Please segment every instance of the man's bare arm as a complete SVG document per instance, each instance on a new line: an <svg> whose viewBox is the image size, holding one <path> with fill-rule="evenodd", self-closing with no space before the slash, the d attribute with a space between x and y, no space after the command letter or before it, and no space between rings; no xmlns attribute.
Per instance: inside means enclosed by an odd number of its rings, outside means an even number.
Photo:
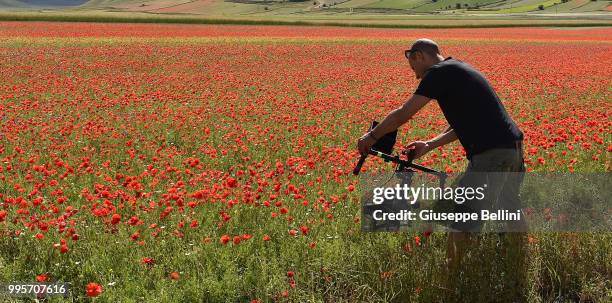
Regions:
<svg viewBox="0 0 612 303"><path fill-rule="evenodd" d="M457 137L454 130L449 126L444 131L434 138L428 141L415 141L411 143L404 148L409 149L414 149L415 151L414 160L419 158L430 151L436 148L444 145L454 141L458 138Z"/></svg>
<svg viewBox="0 0 612 303"><path fill-rule="evenodd" d="M371 134L375 139L379 139L386 134L391 132L397 129L406 122L412 117L425 105L432 99L419 95L413 95L403 106L394 110L387 115L382 122L378 125L372 130Z"/></svg>
<svg viewBox="0 0 612 303"><path fill-rule="evenodd" d="M454 141L458 139L457 138L455 131L449 126L442 133L428 141L427 142L429 146L429 150L432 150L438 147L445 145Z"/></svg>

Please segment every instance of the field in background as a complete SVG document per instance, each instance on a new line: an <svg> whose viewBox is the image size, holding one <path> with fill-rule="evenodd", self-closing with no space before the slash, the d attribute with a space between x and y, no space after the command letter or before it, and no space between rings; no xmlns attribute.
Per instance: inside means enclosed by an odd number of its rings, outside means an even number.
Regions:
<svg viewBox="0 0 612 303"><path fill-rule="evenodd" d="M471 26L535 26L543 24L553 26L560 25L587 26L612 24L611 1L605 0L592 1L588 0L400 0L321 0L299 1L261 0L94 0L0 0L0 20L80 21L125 22L204 23L242 23L246 24L259 23L273 24L312 23L322 24L329 23L349 25L420 27Z"/></svg>
<svg viewBox="0 0 612 303"><path fill-rule="evenodd" d="M335 15L318 14L294 16L281 16L262 17L252 16L238 16L206 17L190 15L174 15L138 13L88 11L78 12L57 11L23 12L0 11L0 20L9 21L54 21L124 23L165 23L188 24L233 24L256 25L325 25L351 27L406 28L451 28L514 27L536 26L541 27L581 27L608 26L612 25L612 20L570 17L560 18L549 17L537 18L526 16L497 16L493 17L481 16L450 16L416 15L405 16L397 15Z"/></svg>
<svg viewBox="0 0 612 303"><path fill-rule="evenodd" d="M570 13L599 12L605 12L610 5L610 0L439 0L297 0L293 1L271 0L237 0L233 1L219 0L75 0L0 0L0 8L52 8L56 7L80 9L94 9L133 12L197 14L207 15L248 14L269 14L273 15L284 14L321 12L336 13L341 12L357 14L375 10L379 13L471 13L478 12L498 13L517 12L537 12L549 7L555 6L557 12Z"/></svg>
<svg viewBox="0 0 612 303"><path fill-rule="evenodd" d="M610 172L612 147L610 109L612 30L608 28L561 29L535 28L418 30L322 27L0 22L0 66L0 122L0 280L5 281L71 281L73 295L86 302L89 282L102 286L97 302L123 302L126 298L149 302L204 301L211 302L277 301L282 302L392 302L396 301L429 302L446 294L442 272L446 235L440 234L360 233L358 180L350 172L357 159L356 141L370 120L379 119L409 97L417 83L402 53L415 38L430 37L440 42L444 54L469 62L484 72L525 134L527 164L529 171ZM611 234L567 233L563 234L529 234L529 302L610 301ZM480 246L470 256L456 300L489 302L503 300L505 276L515 270L513 260L504 259L496 248L497 235L484 235ZM447 123L434 102L401 130L401 143L431 137L443 129ZM461 171L466 165L462 148L456 144L429 153L421 163L448 171ZM369 161L364 169L389 168L385 163Z"/></svg>

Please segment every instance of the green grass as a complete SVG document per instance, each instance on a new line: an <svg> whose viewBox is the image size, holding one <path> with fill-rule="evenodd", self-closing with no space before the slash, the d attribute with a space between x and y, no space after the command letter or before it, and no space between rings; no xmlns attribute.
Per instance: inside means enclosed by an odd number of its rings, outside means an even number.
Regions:
<svg viewBox="0 0 612 303"><path fill-rule="evenodd" d="M413 234L361 233L353 220L359 206L350 201L341 201L332 212L337 218L333 223L319 224L309 237L286 238L287 221L283 220L270 220L268 211L242 206L230 210L234 224L202 231L186 229L184 238L178 239L171 234L178 222L185 219L181 213L174 213L164 221L158 219L159 211L136 212L146 223L157 222L165 227L159 237L152 237L145 223L141 238L148 244L141 247L128 240L134 229L123 225L114 232L100 219L87 216L75 217L88 227L79 229L81 239L66 256L50 248L59 235L55 228L50 230L43 241L33 239L30 232L18 237L6 236L0 238L0 280L5 281L31 281L36 274L51 272L53 280L71 281L76 300L87 302L83 291L87 282L96 281L104 287L104 292L97 302L246 302L256 297L266 301L287 288L292 292L286 302L433 302L444 297L443 286L447 277L442 273L446 235L435 233L419 247L414 244ZM529 287L526 291L530 302L551 302L560 296L569 302L584 297L604 301L611 296L607 293L611 237L609 233L532 234L533 242L529 247ZM466 270L458 287L459 292L471 302L498 302L509 301L503 281L516 271L515 260L507 258L497 248L498 235L484 234L479 245L471 249L465 261ZM195 148L195 131L172 124L152 123L150 127L131 120L134 130L129 134L142 141L158 142L160 133L168 144L184 149ZM182 114L198 107L219 108L212 97L200 100L192 100L194 104L161 102L155 107L144 109L140 103L120 104L110 111L119 115L133 116L162 112L165 107ZM180 59L160 52L153 55L153 63L164 57L163 65L150 66L138 64L124 68L146 75L166 70L169 74L184 74L200 68L194 66L187 70L175 65ZM241 234L243 222L272 231L272 242L262 242L260 234L238 245L219 245L220 234ZM133 168L130 174L141 175L146 165L137 158L122 166L126 138L106 142L118 147L112 159L112 171L123 173L126 167ZM67 195L85 205L76 188L94 185L91 179L70 176L65 182ZM226 210L221 203L210 203L197 214L204 224L218 221L218 211ZM87 65L74 70L76 77L85 78L123 70L99 69ZM70 137L75 144L65 153L78 156L85 147L99 144ZM232 164L229 160L203 158L207 167L225 170ZM221 112L211 117L211 126L231 125L233 119ZM253 145L248 155L257 159L270 159L271 151ZM244 98L236 102L236 106L249 108L256 92L244 89ZM292 182L305 184L330 168L324 168L306 176L296 176ZM307 208L295 208L291 215L298 219L325 216L309 213ZM269 123L274 132L292 138L281 123ZM290 288L286 274L289 269L296 272L297 289ZM289 147L284 144L271 155L285 157L292 154ZM84 60L78 61L96 63L102 60L91 52L83 52ZM148 269L140 261L143 256L153 257L157 263ZM7 196L19 196L15 189L0 183L0 187ZM101 114L96 108L79 113L79 119L88 120L87 115ZM175 282L167 278L170 271L179 271L182 278ZM326 194L343 190L330 183L324 187ZM156 155L154 149L142 148L143 154L148 160ZM319 118L330 122L338 112L328 112ZM136 60L140 55L127 51L125 60ZM192 152L175 156L177 166ZM136 95L161 88L152 84ZM535 105L549 106L554 99L544 99ZM65 45L59 44L42 50L62 50ZM214 146L221 145L221 138L213 138L209 143ZM352 128L349 137L358 137L360 129ZM231 60L216 58L220 64L233 64ZM168 50L165 46L152 43L155 49ZM316 249L307 248L310 241L316 241ZM204 236L212 237L212 243L203 243ZM46 51L53 60L59 52ZM127 206L123 215L129 218L130 210ZM459 298L449 298L445 302L461 301ZM197 187L189 185L185 190L190 192ZM382 272L390 273L389 278L381 277ZM408 243L411 252L402 250ZM217 42L221 47L234 45ZM22 162L20 169L31 166ZM21 98L5 102L22 102ZM184 41L175 48L189 44ZM56 298L53 302L69 301ZM96 152L93 157L105 157ZM14 150L10 143L5 149ZM151 198L158 202L158 195ZM319 141L327 145L327 139Z"/></svg>
<svg viewBox="0 0 612 303"><path fill-rule="evenodd" d="M176 212L162 222L158 209L147 212L134 211L148 223L141 227L146 246L138 246L128 238L135 229L121 225L115 232L100 220L86 215L75 216L81 239L66 256L51 248L60 236L55 228L50 230L43 242L33 239L30 230L20 236L0 237L0 280L5 281L31 281L36 274L51 272L53 281L71 281L76 300L88 302L83 292L86 282L95 281L104 286L104 294L94 302L244 302L260 297L265 302L286 288L291 291L290 298L280 302L435 302L445 295L442 286L446 277L442 272L446 235L435 233L418 248L414 243L413 234L361 233L353 218L358 211L358 202L349 199L334 206L334 223L317 224L310 237L286 238L287 220L269 220L269 212L243 205L229 210L234 219L220 230L213 225L219 220L218 211L226 210L221 203L211 203L198 209L198 217L211 228L196 230L186 229L184 239L173 237L172 230L185 216ZM116 57L112 49L123 50L123 40L103 41L103 46L92 50L112 51L104 57L86 47L73 57L65 53L86 42L78 38L71 46L58 39L56 45L38 46L40 39L32 39L33 45L20 45L27 51L15 50L4 57L21 59L0 61L1 66L40 66L45 63L52 72L63 58L68 61L58 69L74 73L61 76L97 83L96 77L109 80L109 72L117 75L173 77L175 84L189 84L191 78L182 78L193 73L236 75L253 68L252 77L236 77L249 82L236 83L232 88L240 99L231 104L254 116L241 127L252 130L259 125L269 126L272 132L288 139L272 150L249 142L250 153L230 152L231 157L249 156L257 160L284 159L294 154L290 145L300 133L287 131L284 123L266 122L270 114L253 112L253 104L269 92L259 93L254 85L267 78L258 72L264 69L268 51L256 52L261 47L282 47L284 42L269 40L254 47L249 41L240 45L240 63L234 57L212 56L205 50L236 50L236 45L218 39L209 45L195 45L189 39L176 39L173 49L154 40L129 48ZM214 109L206 126L221 127L235 123L235 119L223 111L227 99L217 99L219 91L214 86L191 84L213 95L188 97L188 103L165 97L150 108L145 105L148 93L173 89L163 82L138 85L127 82L116 97L103 94L119 84L100 81L101 96L90 98L101 105L82 108L66 106L66 114L82 126L109 112L127 119L117 123L116 131L122 132L121 124L129 125L127 137L104 136L94 141L75 133L62 139L73 143L62 152L76 161L88 146L114 146L112 154L91 153L95 164L107 158L112 161L108 174L122 173L143 176L143 184L154 178L143 174L148 162L126 157L126 141L133 137L137 148L147 160L165 152L139 146L147 142L178 146L182 153L174 156L173 165L178 166L203 142L223 147L222 128L209 140L197 140L200 128L190 128L195 108ZM609 302L611 243L611 233L532 234L533 240L529 247L529 302L576 301L580 298ZM468 302L507 302L506 276L516 272L515 260L504 258L497 246L498 235L486 234L466 258L466 270L458 287ZM70 176L61 184L75 204L92 205L82 199L79 189L101 181L106 171L97 179L92 175ZM50 84L41 91L31 89L34 95L3 99L5 106L36 100L62 103L64 96ZM46 145L26 145L38 132L23 131L21 144L27 151L16 159L13 171L26 172L33 166L26 159L39 154L48 158L50 153L30 151ZM342 83L342 91L349 94L369 80L369 76L354 83L335 77L303 77L303 73L296 72L302 85ZM324 111L309 123L320 119L349 138L359 137L362 128L349 128L346 121L332 122L346 115L342 112ZM238 245L221 246L218 241L221 234L237 234L254 229L255 237ZM155 117L168 111L186 119L184 128L175 123L138 121L138 116ZM40 127L63 126L63 122L24 107L23 120L43 119ZM303 59L311 42L302 41L297 54L287 52L280 62L297 72L294 56ZM156 201L177 178L169 173L158 187L151 187L151 201ZM201 157L205 167L225 171L236 161ZM295 184L304 184L330 171L326 163L311 173L291 179ZM310 218L327 220L323 214L296 207L292 213L298 227L300 220ZM550 96L536 102L528 98L523 108L556 107L556 98ZM568 100L589 100L588 107L605 102L605 95L568 95ZM319 134L299 153L337 142ZM342 186L325 180L322 186L326 196L344 192ZM330 64L316 61L301 65L310 75ZM202 57L190 55L193 65L185 65L184 47L200 50ZM7 183L0 181L0 191L9 196L23 196ZM153 237L147 225L155 221L165 227L158 237ZM289 269L296 272L297 289L290 288L286 274ZM153 257L157 263L149 269L140 262L143 256ZM259 226L264 231L272 231L272 242L262 242ZM280 81L280 87L272 96L291 96ZM168 272L177 270L182 275L178 281L168 280ZM267 102L255 106L270 106L265 112L276 113L275 102ZM314 115L295 107L290 116ZM26 79L22 83L46 83L46 78ZM142 60L140 49L153 50L147 60ZM328 50L345 50L357 45L349 43ZM13 153L15 147L12 141L6 145L6 153ZM187 182L186 193L201 188ZM99 68L113 59L122 64ZM125 94L136 97L127 102L119 102ZM467 44L466 50L478 50L478 44ZM46 90L53 93L46 99L38 99ZM0 227L9 229L14 223L4 221ZM108 102L117 102L113 109L104 108ZM307 248L310 241L316 241L316 249ZM212 243L203 243L204 236L211 236ZM325 96L315 89L314 99ZM128 205L123 211L127 218L131 211ZM403 250L407 243L412 246L410 253ZM460 301L462 297L454 297L444 302ZM381 277L381 272L391 272L389 278ZM421 127L419 136L431 131ZM315 201L314 190L306 199ZM552 151L558 152L565 148L561 144ZM288 196L281 196L283 202L291 203ZM60 140L60 132L49 132ZM37 73L36 68L20 74ZM394 63L379 61L384 67ZM57 298L49 302L70 301ZM179 89L177 95L190 93ZM22 179L16 181L33 186ZM45 193L55 189L45 187Z"/></svg>

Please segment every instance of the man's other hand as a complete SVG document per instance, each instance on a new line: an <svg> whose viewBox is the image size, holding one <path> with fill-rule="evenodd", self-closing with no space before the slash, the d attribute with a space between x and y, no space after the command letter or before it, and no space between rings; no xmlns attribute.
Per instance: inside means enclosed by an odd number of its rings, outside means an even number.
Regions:
<svg viewBox="0 0 612 303"><path fill-rule="evenodd" d="M431 146L428 142L424 141L416 141L411 143L406 146L405 147L406 150L413 149L415 150L414 159L418 159L419 158L431 150Z"/></svg>
<svg viewBox="0 0 612 303"><path fill-rule="evenodd" d="M370 149L376 142L374 138L369 133L364 134L358 141L357 147L361 155L366 155L368 154Z"/></svg>

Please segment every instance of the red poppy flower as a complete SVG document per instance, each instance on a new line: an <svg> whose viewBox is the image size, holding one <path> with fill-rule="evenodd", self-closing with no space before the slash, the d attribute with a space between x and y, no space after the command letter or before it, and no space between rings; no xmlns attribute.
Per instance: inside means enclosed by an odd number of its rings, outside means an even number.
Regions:
<svg viewBox="0 0 612 303"><path fill-rule="evenodd" d="M95 297L99 296L102 292L103 291L102 287L98 284L94 282L91 282L87 284L86 289L86 293L88 297Z"/></svg>
<svg viewBox="0 0 612 303"><path fill-rule="evenodd" d="M300 228L301 231L303 235L307 235L309 231L309 228L307 226L303 225Z"/></svg>
<svg viewBox="0 0 612 303"><path fill-rule="evenodd" d="M111 219L111 223L114 225L118 224L121 220L121 216L119 214L115 213L116 214L113 214Z"/></svg>
<svg viewBox="0 0 612 303"><path fill-rule="evenodd" d="M46 274L41 274L36 276L36 280L39 282L45 282L49 280L49 276Z"/></svg>
<svg viewBox="0 0 612 303"><path fill-rule="evenodd" d="M226 179L226 183L228 187L232 188L237 187L237 180L231 177L229 177Z"/></svg>
<svg viewBox="0 0 612 303"><path fill-rule="evenodd" d="M146 265L153 265L154 263L154 259L150 257L143 257L142 259L142 263Z"/></svg>
<svg viewBox="0 0 612 303"><path fill-rule="evenodd" d="M230 237L227 235L222 235L220 239L220 242L225 245L226 244L230 241Z"/></svg>

